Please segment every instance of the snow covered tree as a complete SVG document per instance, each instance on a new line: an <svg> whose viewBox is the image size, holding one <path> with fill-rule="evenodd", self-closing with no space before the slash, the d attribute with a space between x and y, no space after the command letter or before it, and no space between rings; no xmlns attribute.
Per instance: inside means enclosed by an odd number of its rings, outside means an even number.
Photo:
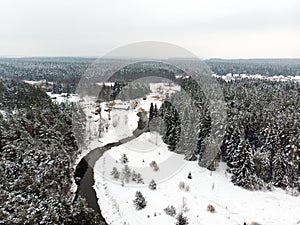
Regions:
<svg viewBox="0 0 300 225"><path fill-rule="evenodd" d="M288 174L289 162L286 155L285 155L283 151L277 150L274 157L273 172L273 179L272 179L275 186L280 187L286 188L288 185L289 181Z"/></svg>
<svg viewBox="0 0 300 225"><path fill-rule="evenodd" d="M180 120L178 112L170 102L166 101L162 104L162 105L160 109L160 113L165 123L166 127L166 131L163 135L163 141L167 144L170 151L175 151L178 140L179 142L180 134Z"/></svg>
<svg viewBox="0 0 300 225"><path fill-rule="evenodd" d="M137 174L135 170L132 170L131 176L131 180L134 182L138 181L137 180Z"/></svg>
<svg viewBox="0 0 300 225"><path fill-rule="evenodd" d="M149 120L150 122L153 118L154 114L154 106L152 102L151 101L149 112Z"/></svg>
<svg viewBox="0 0 300 225"><path fill-rule="evenodd" d="M188 225L189 223L187 217L183 216L183 214L184 213L180 212L177 217L176 220L177 218L176 225Z"/></svg>
<svg viewBox="0 0 300 225"><path fill-rule="evenodd" d="M115 166L114 168L113 166L113 170L111 171L111 175L114 179L118 180L120 177L120 173Z"/></svg>
<svg viewBox="0 0 300 225"><path fill-rule="evenodd" d="M143 178L142 177L140 173L137 173L136 176L136 183L139 184L144 184Z"/></svg>
<svg viewBox="0 0 300 225"><path fill-rule="evenodd" d="M124 164L128 163L129 161L126 154L125 153L121 155L120 162Z"/></svg>
<svg viewBox="0 0 300 225"><path fill-rule="evenodd" d="M122 170L122 179L127 183L129 183L131 175L131 170L128 165L125 165L123 169Z"/></svg>
<svg viewBox="0 0 300 225"><path fill-rule="evenodd" d="M243 139L242 138L237 149L233 154L232 158L233 158L231 170L233 174L232 178L232 182L237 185L251 190L259 188L258 183L259 185L258 179L254 171L254 167L253 152L251 147L247 140Z"/></svg>
<svg viewBox="0 0 300 225"><path fill-rule="evenodd" d="M157 186L157 185L154 180L151 180L150 184L149 182L149 189L152 190L156 190Z"/></svg>
<svg viewBox="0 0 300 225"><path fill-rule="evenodd" d="M138 211L139 210L140 210L146 207L147 203L147 202L144 197L140 191L137 191L135 195L135 200L134 198L133 203Z"/></svg>
<svg viewBox="0 0 300 225"><path fill-rule="evenodd" d="M157 117L158 115L158 109L156 104L155 103L153 113L153 117Z"/></svg>
<svg viewBox="0 0 300 225"><path fill-rule="evenodd" d="M219 146L213 140L209 135L208 137L206 137L202 143L201 152L202 150L201 156L199 156L198 164L202 167L204 167L212 171L213 171L216 169L217 165L217 158L219 155Z"/></svg>
<svg viewBox="0 0 300 225"><path fill-rule="evenodd" d="M131 179L132 181L137 183L138 184L143 184L144 182L143 183L143 178L142 178L140 173L136 173L136 172L137 171L133 170L131 175Z"/></svg>

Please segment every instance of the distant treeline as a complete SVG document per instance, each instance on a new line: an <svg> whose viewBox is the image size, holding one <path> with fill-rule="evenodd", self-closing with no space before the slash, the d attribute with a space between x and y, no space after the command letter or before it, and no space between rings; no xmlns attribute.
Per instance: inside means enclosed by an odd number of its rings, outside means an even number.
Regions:
<svg viewBox="0 0 300 225"><path fill-rule="evenodd" d="M93 58L60 57L57 58L44 57L39 58L0 58L0 77L6 77L27 80L46 80L49 82L60 82L66 84L78 83L81 77L89 66L97 59ZM290 75L293 76L300 75L300 59L239 59L233 60L213 59L203 61L209 66L213 73L221 75L225 75L229 73L243 74L260 74L269 76L280 75L286 76ZM111 62L115 63L119 60L106 59L98 60L101 62ZM121 76L127 70L118 71ZM190 63L187 59L186 63Z"/></svg>
<svg viewBox="0 0 300 225"><path fill-rule="evenodd" d="M236 74L259 74L267 76L276 76L280 75L287 76L300 76L300 59L239 59L233 60L215 59L211 59L205 61L212 71L214 73L220 75L225 75L229 73Z"/></svg>

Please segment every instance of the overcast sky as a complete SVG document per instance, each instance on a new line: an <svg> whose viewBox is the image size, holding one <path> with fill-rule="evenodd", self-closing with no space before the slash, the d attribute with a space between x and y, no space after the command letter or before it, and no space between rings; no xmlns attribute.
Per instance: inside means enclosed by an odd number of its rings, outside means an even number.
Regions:
<svg viewBox="0 0 300 225"><path fill-rule="evenodd" d="M117 47L134 42L145 41L164 41L184 47L202 58L220 57L224 58L293 57L300 58L300 0L294 0L161 0L0 0L0 55L5 56L100 56Z"/></svg>

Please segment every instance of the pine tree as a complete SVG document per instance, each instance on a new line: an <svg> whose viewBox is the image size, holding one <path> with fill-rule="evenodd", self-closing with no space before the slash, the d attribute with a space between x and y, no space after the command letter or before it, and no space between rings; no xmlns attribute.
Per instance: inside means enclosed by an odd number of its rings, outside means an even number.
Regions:
<svg viewBox="0 0 300 225"><path fill-rule="evenodd" d="M137 210L140 210L146 207L147 203L147 202L144 197L140 191L137 191L135 195L136 198L133 200L133 204L134 204Z"/></svg>
<svg viewBox="0 0 300 225"><path fill-rule="evenodd" d="M137 173L136 176L136 183L139 184L144 184L143 178L142 177L140 173Z"/></svg>
<svg viewBox="0 0 300 225"><path fill-rule="evenodd" d="M154 180L151 180L150 184L149 182L149 189L152 190L156 190L157 186L157 185Z"/></svg>
<svg viewBox="0 0 300 225"><path fill-rule="evenodd" d="M273 179L272 179L275 186L285 188L288 186L289 180L287 172L288 172L288 167L289 163L287 158L283 151L277 150L275 153L274 157L273 172Z"/></svg>
<svg viewBox="0 0 300 225"><path fill-rule="evenodd" d="M126 154L122 154L120 159L121 163L125 164L129 162L129 161Z"/></svg>
<svg viewBox="0 0 300 225"><path fill-rule="evenodd" d="M154 107L152 101L150 105L149 116L149 121L151 121L154 115Z"/></svg>
<svg viewBox="0 0 300 225"><path fill-rule="evenodd" d="M163 119L166 125L166 131L163 136L163 141L167 144L170 151L174 151L176 148L177 142L179 141L180 135L180 120L179 115L176 109L172 106L170 102L163 102L162 106L160 111Z"/></svg>
<svg viewBox="0 0 300 225"><path fill-rule="evenodd" d="M125 165L122 171L122 178L126 181L124 182L129 183L131 175L131 171L128 165Z"/></svg>
<svg viewBox="0 0 300 225"><path fill-rule="evenodd" d="M233 174L232 178L232 182L236 185L252 190L258 188L258 179L254 171L254 167L253 152L251 147L247 140L246 140L242 138L239 145L237 149L233 154L233 160L231 164L232 165L231 170Z"/></svg>
<svg viewBox="0 0 300 225"><path fill-rule="evenodd" d="M116 178L116 180L120 178L120 173L115 166L114 168L113 166L113 169L111 173L111 175L115 180Z"/></svg>
<svg viewBox="0 0 300 225"><path fill-rule="evenodd" d="M157 117L158 115L158 109L156 104L155 103L153 113L153 117Z"/></svg>
<svg viewBox="0 0 300 225"><path fill-rule="evenodd" d="M176 225L188 225L189 223L187 217L183 216L183 214L184 213L180 212L177 217Z"/></svg>
<svg viewBox="0 0 300 225"><path fill-rule="evenodd" d="M132 170L131 179L134 183L135 182L137 181L137 174L135 170Z"/></svg>

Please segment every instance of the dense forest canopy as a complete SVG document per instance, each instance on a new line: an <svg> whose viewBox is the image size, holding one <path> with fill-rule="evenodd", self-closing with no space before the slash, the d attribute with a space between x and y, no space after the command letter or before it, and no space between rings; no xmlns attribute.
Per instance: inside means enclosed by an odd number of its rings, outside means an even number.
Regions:
<svg viewBox="0 0 300 225"><path fill-rule="evenodd" d="M272 185L284 188L300 189L300 114L299 110L300 104L300 84L295 82L284 82L268 81L257 79L241 79L227 82L219 78L216 82L220 84L224 92L224 97L226 104L226 111L227 117L225 127L225 133L221 132L221 125L211 119L212 108L210 106L218 103L205 104L206 100L199 89L195 89L192 81L185 79L183 85L187 91L190 87L191 96L199 103L199 98L201 104L187 104L188 100L183 94L177 93L169 98L171 103L173 97L181 107L175 108L167 102L162 104L159 113L164 120L167 128L163 138L169 149L185 155L187 160L198 160L199 164L213 171L220 160L227 163L229 172L233 174L232 181L237 185L250 189L270 188ZM211 137L222 134L222 145L211 148L214 141ZM193 140L187 140L198 134L197 149L193 148ZM211 126L220 128L215 131L216 133L211 133ZM185 141L183 146L179 141L182 135ZM198 116L198 120L192 119L191 115ZM183 133L182 128L188 128ZM214 155L215 150L219 151Z"/></svg>
<svg viewBox="0 0 300 225"><path fill-rule="evenodd" d="M0 111L0 153L1 157L0 168L0 224L77 224L102 224L97 216L92 210L87 208L85 202L80 198L74 205L72 201L73 197L70 192L72 181L75 159L79 152L77 140L84 137L75 137L72 131L72 126L76 126L84 132L85 118L82 111L74 105L68 104L62 104L58 105L53 103L44 91L21 82L9 80L0 80L0 97L1 101ZM72 113L76 120L76 125L72 121Z"/></svg>

